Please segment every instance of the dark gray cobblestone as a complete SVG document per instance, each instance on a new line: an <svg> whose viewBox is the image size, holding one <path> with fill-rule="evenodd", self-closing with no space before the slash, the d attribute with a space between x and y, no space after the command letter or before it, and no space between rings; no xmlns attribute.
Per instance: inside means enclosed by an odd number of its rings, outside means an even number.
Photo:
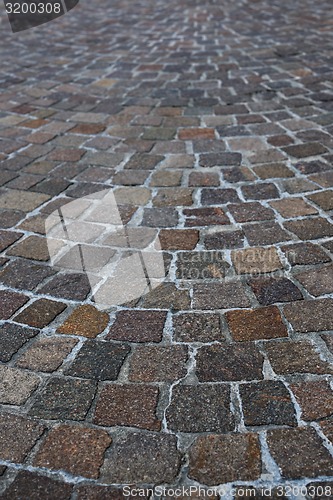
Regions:
<svg viewBox="0 0 333 500"><path fill-rule="evenodd" d="M66 15L40 28L12 34L2 11L0 29L5 39L0 75L0 362L0 424L0 497L7 499L38 499L98 500L123 498L121 485L224 486L227 493L220 498L242 498L241 487L253 485L257 498L286 498L276 489L280 485L309 486L317 486L331 487L331 494L314 498L333 498L333 304L332 271L333 129L332 6L328 0L265 1L187 0L164 2L94 0L82 3ZM64 260L62 270L51 265L45 234L45 218L55 210L85 196L114 187L123 223L157 230L168 272L166 281L142 297L102 311L95 301L85 271ZM104 238L102 245L109 250L114 240ZM273 489L271 495L260 494L263 486Z"/></svg>

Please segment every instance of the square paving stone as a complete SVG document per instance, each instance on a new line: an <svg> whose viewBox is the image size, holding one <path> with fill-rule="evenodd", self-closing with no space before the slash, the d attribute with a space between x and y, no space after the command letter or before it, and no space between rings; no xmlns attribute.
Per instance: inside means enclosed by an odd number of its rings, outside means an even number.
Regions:
<svg viewBox="0 0 333 500"><path fill-rule="evenodd" d="M287 154L297 158L302 158L306 157L319 155L323 154L328 151L323 145L318 142L309 142L302 144L292 145L284 147L283 149Z"/></svg>
<svg viewBox="0 0 333 500"><path fill-rule="evenodd" d="M258 245L267 245L290 240L293 238L276 222L262 222L264 223L252 224L243 224L242 228L248 241L251 246Z"/></svg>
<svg viewBox="0 0 333 500"><path fill-rule="evenodd" d="M259 303L266 306L279 302L289 302L303 299L303 296L301 292L293 282L286 278L257 277L250 280L249 283Z"/></svg>
<svg viewBox="0 0 333 500"><path fill-rule="evenodd" d="M178 315L173 315L173 337L176 342L203 342L222 341L225 339L220 322L220 318L218 314L208 313L203 314L195 313L181 313Z"/></svg>
<svg viewBox="0 0 333 500"><path fill-rule="evenodd" d="M211 435L205 436L201 436L195 441L190 450L189 457L189 477L194 480L209 486L218 485L235 481L249 481L259 479L262 469L260 448L258 436L252 432L246 434Z"/></svg>
<svg viewBox="0 0 333 500"><path fill-rule="evenodd" d="M235 189L210 189L204 188L201 192L201 203L204 205L220 205L230 203L236 203L240 201L240 200Z"/></svg>
<svg viewBox="0 0 333 500"><path fill-rule="evenodd" d="M270 205L274 208L285 218L291 218L315 214L319 212L315 208L308 204L301 198L283 198L283 199L271 202Z"/></svg>
<svg viewBox="0 0 333 500"><path fill-rule="evenodd" d="M228 217L223 210L219 207L204 207L202 208L196 208L184 209L183 213L185 217L185 227L204 226L225 225L229 225L230 221Z"/></svg>
<svg viewBox="0 0 333 500"><path fill-rule="evenodd" d="M100 468L103 462L105 452L112 440L107 432L103 430L92 429L87 427L75 426L60 424L55 427L49 432L41 446L34 460L33 465L37 467L44 467L56 470L63 470L71 474L97 479L99 475Z"/></svg>
<svg viewBox="0 0 333 500"><path fill-rule="evenodd" d="M310 243L301 243L282 246L281 248L284 253L292 266L297 265L302 265L322 263L330 262L332 260L330 258L320 246L309 242Z"/></svg>
<svg viewBox="0 0 333 500"><path fill-rule="evenodd" d="M280 196L275 184L271 183L260 183L256 184L252 184L243 186L242 188L242 192L246 200L261 200L279 198Z"/></svg>
<svg viewBox="0 0 333 500"><path fill-rule="evenodd" d="M25 459L27 455L44 432L45 427L43 425L32 419L21 416L8 413L4 413L0 415L1 438L0 445L0 456L1 460L6 460L13 462L22 463Z"/></svg>
<svg viewBox="0 0 333 500"><path fill-rule="evenodd" d="M319 217L312 217L314 218L291 221L284 222L284 227L289 231L295 234L302 240L313 240L329 236L333 236L333 224L330 224L330 222L323 218Z"/></svg>
<svg viewBox="0 0 333 500"><path fill-rule="evenodd" d="M173 388L171 402L167 409L166 416L168 428L174 431L187 433L208 432L219 432L223 433L234 430L234 418L230 410L230 387L225 385L209 384L202 384L198 385L178 385Z"/></svg>
<svg viewBox="0 0 333 500"><path fill-rule="evenodd" d="M173 483L179 471L180 465L180 454L177 448L177 437L171 434L157 433L131 432L119 438L111 447L110 452L104 463L102 470L102 478L103 482L112 483L132 483L137 484L144 483L146 484Z"/></svg>
<svg viewBox="0 0 333 500"><path fill-rule="evenodd" d="M0 290L0 319L3 320L8 319L19 309L29 300L25 295L7 290Z"/></svg>
<svg viewBox="0 0 333 500"><path fill-rule="evenodd" d="M274 220L275 216L274 212L269 208L265 207L259 202L245 202L247 203L231 204L228 207L228 209L234 217L235 221L240 223L247 222L251 222L269 220Z"/></svg>
<svg viewBox="0 0 333 500"><path fill-rule="evenodd" d="M315 268L295 274L294 276L306 289L310 294L316 297L327 294L333 293L333 264L329 264L331 265L319 266Z"/></svg>
<svg viewBox="0 0 333 500"><path fill-rule="evenodd" d="M103 342L92 340L88 340L84 344L71 365L66 371L66 374L76 377L101 380L117 380L121 368L126 358L130 351L130 347L128 345L108 342Z"/></svg>
<svg viewBox="0 0 333 500"><path fill-rule="evenodd" d="M248 248L241 250L233 250L231 254L233 264L238 274L259 274L272 272L284 268L278 256L276 248L272 247L266 248L254 247L252 248Z"/></svg>
<svg viewBox="0 0 333 500"><path fill-rule="evenodd" d="M18 260L13 262L9 262L7 266L0 271L0 279L2 283L10 287L26 290L30 291L34 289L45 279L55 274L55 270L47 267L33 264L25 261Z"/></svg>
<svg viewBox="0 0 333 500"><path fill-rule="evenodd" d="M27 215L23 212L14 210L9 210L1 209L0 212L1 228L4 229L10 228L16 225L20 220L24 219L25 215Z"/></svg>
<svg viewBox="0 0 333 500"><path fill-rule="evenodd" d="M296 399L302 410L301 418L306 421L310 421L328 417L333 415L333 392L327 380L315 380L313 381L306 381L290 384L290 387L294 394Z"/></svg>
<svg viewBox="0 0 333 500"><path fill-rule="evenodd" d="M174 346L157 347L153 346L138 346L133 353L130 360L129 380L135 382L173 382L185 376L187 372L186 365L188 358L188 352L185 346L174 345Z"/></svg>
<svg viewBox="0 0 333 500"><path fill-rule="evenodd" d="M248 341L286 337L288 336L287 328L283 322L281 316L279 309L275 306L268 306L266 307L243 311L239 310L231 311L227 311L226 316L227 322L234 340L239 341Z"/></svg>
<svg viewBox="0 0 333 500"><path fill-rule="evenodd" d="M333 329L333 299L327 298L322 299L302 301L289 304L284 307L283 312L285 316L292 326L295 331L304 333L313 331L316 332L324 330L329 330Z"/></svg>
<svg viewBox="0 0 333 500"><path fill-rule="evenodd" d="M36 336L39 332L38 330L9 323L3 323L0 327L0 361L5 363L9 361L16 352L27 342L32 338Z"/></svg>
<svg viewBox="0 0 333 500"><path fill-rule="evenodd" d="M34 302L17 315L14 318L16 322L23 323L28 325L32 327L41 328L45 327L49 324L62 312L66 309L66 305L64 303L53 301L46 299L39 299Z"/></svg>
<svg viewBox="0 0 333 500"><path fill-rule="evenodd" d="M41 205L46 201L50 199L50 196L45 194L29 192L28 191L12 190L7 191L0 195L0 208L16 210L19 210L23 212L29 212L33 210Z"/></svg>
<svg viewBox="0 0 333 500"><path fill-rule="evenodd" d="M171 188L159 188L156 194L153 199L153 206L158 207L162 207L169 206L173 207L180 206L188 206L192 205L193 201L192 197L193 193L193 190L188 188L173 187Z"/></svg>
<svg viewBox="0 0 333 500"><path fill-rule="evenodd" d="M221 283L199 284L194 285L193 290L193 309L200 309L211 310L222 309L226 309L234 307L249 307L250 303L245 291L245 287L240 283L232 282Z"/></svg>
<svg viewBox="0 0 333 500"><path fill-rule="evenodd" d="M173 227L177 225L178 221L178 216L177 211L173 208L164 207L162 208L145 208L141 225L148 227L159 227L163 228L168 227Z"/></svg>
<svg viewBox="0 0 333 500"><path fill-rule="evenodd" d="M23 240L7 251L7 255L17 256L29 259L41 261L49 261L50 257L46 239L41 237L33 236L29 236Z"/></svg>
<svg viewBox="0 0 333 500"><path fill-rule="evenodd" d="M70 274L59 274L51 280L39 290L39 293L44 294L50 295L54 297L72 300L82 301L86 298L91 289L88 277L84 274L76 273L72 273Z"/></svg>
<svg viewBox="0 0 333 500"><path fill-rule="evenodd" d="M165 282L148 293L143 297L140 305L144 308L151 309L160 308L158 309L179 310L185 310L190 308L190 304L191 302L190 298L189 291L185 289L178 289L175 283Z"/></svg>
<svg viewBox="0 0 333 500"><path fill-rule="evenodd" d="M83 337L94 338L101 333L102 333L108 324L109 320L109 314L100 311L90 304L86 304L75 309L60 327L56 331L63 334L85 336Z"/></svg>
<svg viewBox="0 0 333 500"><path fill-rule="evenodd" d="M133 384L122 385L114 384L109 384L104 386L97 402L95 413L93 420L94 424L111 427L112 426L120 426L137 427L150 430L160 430L161 424L156 415L156 410L159 394L159 388L151 385Z"/></svg>
<svg viewBox="0 0 333 500"><path fill-rule="evenodd" d="M325 190L327 191L322 191L307 196L308 199L312 201L321 208L326 211L332 210L333 208L333 194L332 190Z"/></svg>
<svg viewBox="0 0 333 500"><path fill-rule="evenodd" d="M1 229L0 234L0 250L1 252L7 248L22 237L22 233L11 231L2 231Z"/></svg>
<svg viewBox="0 0 333 500"><path fill-rule="evenodd" d="M176 278L183 280L193 280L218 279L224 278L227 271L230 267L224 258L224 254L220 251L211 252L205 251L193 251L191 252L178 252L177 259Z"/></svg>
<svg viewBox="0 0 333 500"><path fill-rule="evenodd" d="M32 498L35 500L45 500L45 498L61 500L70 500L72 493L73 486L71 484L52 479L51 478L27 471L19 471L13 482L7 487L2 496L3 500L25 499Z"/></svg>
<svg viewBox="0 0 333 500"><path fill-rule="evenodd" d="M226 345L216 344L202 347L198 352L196 358L196 374L200 382L238 381L247 380L259 380L263 379L263 366L264 358L255 345L251 342L246 343Z"/></svg>
<svg viewBox="0 0 333 500"><path fill-rule="evenodd" d="M279 342L277 341L265 342L265 349L268 355L269 360L275 373L279 375L286 375L299 373L326 374L333 374L333 367L327 362L322 360L320 355L315 349L310 341L285 341Z"/></svg>
<svg viewBox="0 0 333 500"><path fill-rule="evenodd" d="M294 406L291 399L289 392L283 383L279 381L272 381L268 380L260 382L240 385L239 389L242 402L242 407L245 425L250 426L273 425L286 425L293 426L297 425Z"/></svg>
<svg viewBox="0 0 333 500"><path fill-rule="evenodd" d="M15 364L18 367L36 371L47 372L52 372L58 369L64 360L72 350L77 343L77 341L71 338L66 338L56 337L41 337L29 345L27 349L18 359Z"/></svg>
<svg viewBox="0 0 333 500"><path fill-rule="evenodd" d="M94 397L96 389L96 385L93 381L74 379L69 379L58 377L52 377L44 389L37 396L33 405L29 412L29 415L41 418L55 420L59 419L80 420L84 419L90 407Z"/></svg>
<svg viewBox="0 0 333 500"><path fill-rule="evenodd" d="M238 230L234 231L224 231L211 233L206 235L204 241L205 248L208 250L223 249L229 249L240 248L244 246L244 240L245 236L242 230Z"/></svg>
<svg viewBox="0 0 333 500"><path fill-rule="evenodd" d="M131 342L160 342L162 338L165 321L167 316L167 312L161 311L124 310L118 312L115 321L111 327L109 333L106 338L108 339L121 340Z"/></svg>
<svg viewBox="0 0 333 500"><path fill-rule="evenodd" d="M310 478L325 475L332 475L333 466L332 463L332 457L313 428L305 427L296 429L276 429L267 432L267 440L270 452L280 469L283 478L291 479Z"/></svg>
<svg viewBox="0 0 333 500"><path fill-rule="evenodd" d="M36 389L40 383L40 379L37 375L7 366L0 365L0 401L2 404L21 405L25 403L30 396Z"/></svg>
<svg viewBox="0 0 333 500"><path fill-rule="evenodd" d="M186 230L176 229L172 230L162 229L159 234L160 245L163 250L193 250L197 244L199 240L199 231L190 229Z"/></svg>

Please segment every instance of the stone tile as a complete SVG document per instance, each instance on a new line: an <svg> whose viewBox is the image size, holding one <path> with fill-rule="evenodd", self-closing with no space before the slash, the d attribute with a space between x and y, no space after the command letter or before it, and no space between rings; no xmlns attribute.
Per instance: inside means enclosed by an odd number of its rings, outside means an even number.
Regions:
<svg viewBox="0 0 333 500"><path fill-rule="evenodd" d="M224 180L231 183L237 183L243 181L254 181L256 178L252 172L248 167L243 166L237 167L238 166L235 167L222 169L224 170L222 172Z"/></svg>
<svg viewBox="0 0 333 500"><path fill-rule="evenodd" d="M282 181L282 187L284 191L286 191L291 194L300 193L311 191L318 189L318 186L312 182L307 179L301 178L292 178L294 179L289 179Z"/></svg>
<svg viewBox="0 0 333 500"><path fill-rule="evenodd" d="M181 140L190 140L190 141L198 139L214 139L215 137L214 129L212 128L183 128L185 129L180 129L178 132L178 138Z"/></svg>
<svg viewBox="0 0 333 500"><path fill-rule="evenodd" d="M38 330L9 323L3 323L0 327L0 361L4 363L8 362L17 351L27 342L32 338L38 334Z"/></svg>
<svg viewBox="0 0 333 500"><path fill-rule="evenodd" d="M288 154L296 158L302 158L319 155L326 153L328 149L321 144L317 142L309 142L307 143L287 146L282 149Z"/></svg>
<svg viewBox="0 0 333 500"><path fill-rule="evenodd" d="M253 248L247 248L243 250L232 250L231 255L233 264L236 270L237 274L259 274L272 272L283 268L283 265L280 260L275 247L264 248L255 247Z"/></svg>
<svg viewBox="0 0 333 500"><path fill-rule="evenodd" d="M177 206L189 206L193 204L192 195L194 190L187 188L174 187L172 188L160 188L157 193L153 200L153 206L158 207L166 207L170 206L174 207Z"/></svg>
<svg viewBox="0 0 333 500"><path fill-rule="evenodd" d="M230 389L227 385L207 384L199 385L178 385L173 388L171 402L167 409L166 416L168 428L174 431L195 433L200 432L219 432L223 433L234 430L234 419L230 409ZM192 415L196 415L195 420Z"/></svg>
<svg viewBox="0 0 333 500"><path fill-rule="evenodd" d="M34 302L26 307L22 312L15 316L15 321L21 323L26 324L32 327L43 328L48 325L61 313L66 309L66 305L63 303L50 300L46 299L39 299Z"/></svg>
<svg viewBox="0 0 333 500"><path fill-rule="evenodd" d="M33 236L29 236L17 244L7 251L7 255L17 256L29 259L41 261L49 261L50 257L46 239L41 237Z"/></svg>
<svg viewBox="0 0 333 500"><path fill-rule="evenodd" d="M248 199L257 200L266 199L279 198L279 193L274 183L259 183L255 184L246 185L242 187L242 192L245 198Z"/></svg>
<svg viewBox="0 0 333 500"><path fill-rule="evenodd" d="M43 194L30 192L26 192L13 189L0 194L0 208L6 209L19 210L23 212L29 212L35 209L41 205L45 202L50 199L50 196Z"/></svg>
<svg viewBox="0 0 333 500"><path fill-rule="evenodd" d="M45 427L37 421L21 416L8 413L2 413L0 416L0 421L2 437L0 444L0 454L1 460L6 460L11 462L22 463L42 434L43 434Z"/></svg>
<svg viewBox="0 0 333 500"><path fill-rule="evenodd" d="M228 209L233 216L236 222L250 222L268 220L274 220L275 218L274 212L270 209L262 205L258 202L245 202L247 203L233 204L229 205Z"/></svg>
<svg viewBox="0 0 333 500"><path fill-rule="evenodd" d="M146 180L149 176L149 171L145 170L138 170L136 169L132 171L131 170L121 171L117 172L113 177L113 184L117 185L130 186L134 186L138 185L141 186Z"/></svg>
<svg viewBox="0 0 333 500"><path fill-rule="evenodd" d="M206 186L216 187L220 185L219 174L214 172L191 172L189 176L189 186L193 187L197 187Z"/></svg>
<svg viewBox="0 0 333 500"><path fill-rule="evenodd" d="M84 300L87 296L90 291L90 284L86 274L74 273L68 274L58 274L51 280L45 285L39 289L39 293L47 295L51 295L58 298L62 299L75 300Z"/></svg>
<svg viewBox="0 0 333 500"><path fill-rule="evenodd" d="M111 327L109 333L106 338L109 339L120 340L130 342L160 342L162 338L165 321L166 321L167 313L162 311L156 311L128 310L118 311L115 321Z"/></svg>
<svg viewBox="0 0 333 500"><path fill-rule="evenodd" d="M319 217L314 217L310 219L305 219L292 221L288 221L284 223L284 227L289 231L295 234L302 240L310 240L317 239L329 236L333 236L333 225L329 223L326 219Z"/></svg>
<svg viewBox="0 0 333 500"><path fill-rule="evenodd" d="M289 304L284 307L283 312L285 316L292 326L295 331L304 333L314 331L331 330L333 327L333 299L327 298L322 299L302 301Z"/></svg>
<svg viewBox="0 0 333 500"><path fill-rule="evenodd" d="M235 231L225 231L210 233L205 236L204 243L206 250L223 249L231 249L243 247L245 235L240 229Z"/></svg>
<svg viewBox="0 0 333 500"><path fill-rule="evenodd" d="M176 229L172 230L162 229L159 234L160 245L163 250L190 250L194 249L197 244L199 240L199 231L195 230L187 229L188 230Z"/></svg>
<svg viewBox="0 0 333 500"><path fill-rule="evenodd" d="M287 258L292 266L297 265L317 264L320 263L330 262L331 260L328 256L318 244L310 243L302 243L286 245L281 247Z"/></svg>
<svg viewBox="0 0 333 500"><path fill-rule="evenodd" d="M1 228L4 229L10 228L16 225L20 220L24 218L26 214L25 213L21 211L11 210L2 209L0 210L1 224ZM7 232L6 234L2 233L4 237L5 242L7 237L8 239Z"/></svg>
<svg viewBox="0 0 333 500"><path fill-rule="evenodd" d="M316 297L321 295L333 293L333 264L328 264L330 265L318 266L315 268L295 274L294 276L306 289L310 294Z"/></svg>
<svg viewBox="0 0 333 500"><path fill-rule="evenodd" d="M223 283L199 284L195 284L193 288L193 308L196 309L212 310L217 309L228 309L234 307L249 307L250 303L245 291L244 286L238 282L221 282Z"/></svg>
<svg viewBox="0 0 333 500"><path fill-rule="evenodd" d="M7 290L0 290L0 320L4 320L8 319L19 309L29 300L28 297L23 294L14 292Z"/></svg>
<svg viewBox="0 0 333 500"><path fill-rule="evenodd" d="M303 299L303 296L301 292L293 282L286 278L257 277L248 281L259 303L265 306L280 302L290 302Z"/></svg>
<svg viewBox="0 0 333 500"><path fill-rule="evenodd" d="M88 340L84 344L71 365L65 372L68 375L90 379L103 380L117 380L121 368L130 350L129 346L122 344L113 344L109 342L103 342L92 340Z"/></svg>
<svg viewBox="0 0 333 500"><path fill-rule="evenodd" d="M283 198L283 199L271 202L270 205L275 209L285 218L290 218L303 216L316 214L318 212L315 208L308 204L301 198L288 198L290 199Z"/></svg>
<svg viewBox="0 0 333 500"><path fill-rule="evenodd" d="M198 208L184 209L183 213L185 216L185 227L203 226L220 225L225 225L230 224L229 218L221 208L215 207L205 207L203 208Z"/></svg>
<svg viewBox="0 0 333 500"><path fill-rule="evenodd" d="M331 416L333 413L333 392L327 380L318 380L316 381L306 381L290 384L290 388L294 394L296 399L302 410L301 418L306 421L312 421Z"/></svg>
<svg viewBox="0 0 333 500"><path fill-rule="evenodd" d="M140 483L151 484L168 483L173 484L180 467L180 454L177 449L177 443L176 436L171 434L159 433L153 433L131 432L126 435L119 437L118 441L112 445L109 456L105 461L102 471L102 478L103 482L111 483L140 484Z"/></svg>
<svg viewBox="0 0 333 500"><path fill-rule="evenodd" d="M250 426L273 425L284 425L293 426L297 425L294 406L289 393L286 387L281 381L266 380L264 381L247 384L241 384L239 388L242 404L245 425Z"/></svg>
<svg viewBox="0 0 333 500"><path fill-rule="evenodd" d="M29 370L45 372L52 372L58 369L64 360L72 350L77 343L77 341L71 338L49 337L40 337L33 343L29 345L27 350L19 357L15 364L17 367L24 368Z"/></svg>
<svg viewBox="0 0 333 500"><path fill-rule="evenodd" d="M178 221L178 216L177 211L173 208L168 208L165 207L161 208L145 208L141 225L147 227L159 227L163 228L168 227L173 227L177 225Z"/></svg>
<svg viewBox="0 0 333 500"><path fill-rule="evenodd" d="M253 433L247 433L245 434L211 435L198 437L190 449L189 458L189 477L194 480L209 486L218 485L235 481L249 481L258 479L261 474L261 462L259 441L257 435Z"/></svg>
<svg viewBox="0 0 333 500"><path fill-rule="evenodd" d="M234 340L239 341L248 341L287 337L288 333L285 324L283 323L279 309L275 306L268 306L255 309L241 311L243 310L228 311L225 315Z"/></svg>
<svg viewBox="0 0 333 500"><path fill-rule="evenodd" d="M220 322L220 318L218 314L210 313L198 314L200 313L181 313L178 315L173 315L173 337L176 342L203 342L224 341L224 336Z"/></svg>
<svg viewBox="0 0 333 500"><path fill-rule="evenodd" d="M193 280L218 279L224 278L230 266L225 259L223 252L191 251L192 252L178 252L177 256L176 271L176 278L183 280Z"/></svg>
<svg viewBox="0 0 333 500"><path fill-rule="evenodd" d="M104 125L95 123L80 123L69 131L73 134L80 134L95 135L104 131L106 127Z"/></svg>
<svg viewBox="0 0 333 500"><path fill-rule="evenodd" d="M161 170L153 173L150 182L150 186L155 187L162 187L179 186L181 182L182 175L182 171L165 170Z"/></svg>
<svg viewBox="0 0 333 500"><path fill-rule="evenodd" d="M263 379L263 367L264 357L253 343L247 342L244 343L227 345L216 344L202 347L198 352L196 359L196 373L200 382L238 381L247 380L259 380Z"/></svg>
<svg viewBox="0 0 333 500"><path fill-rule="evenodd" d="M282 342L274 341L265 343L265 349L273 369L278 375L284 375L301 373L324 374L333 374L333 367L328 364L325 360L324 362L310 341L286 341Z"/></svg>
<svg viewBox="0 0 333 500"><path fill-rule="evenodd" d="M0 231L0 250L1 252L10 246L22 237L22 233L18 233L13 231Z"/></svg>
<svg viewBox="0 0 333 500"><path fill-rule="evenodd" d="M19 405L24 404L30 396L36 389L39 385L40 379L37 375L7 366L0 365L1 380L0 387L0 401L2 404Z"/></svg>
<svg viewBox="0 0 333 500"><path fill-rule="evenodd" d="M200 154L199 165L201 167L207 167L209 168L217 166L221 168L229 166L239 166L242 160L242 156L240 153L224 152L220 152L218 153L206 153Z"/></svg>
<svg viewBox="0 0 333 500"><path fill-rule="evenodd" d="M136 427L149 430L160 430L161 424L156 415L156 410L159 394L159 388L151 385L135 384L106 384L103 388L99 396L96 407L93 422L98 425L109 426L121 426Z"/></svg>
<svg viewBox="0 0 333 500"><path fill-rule="evenodd" d="M34 500L44 500L46 494L48 498L56 498L60 500L70 500L73 487L71 484L52 479L51 478L27 471L19 471L13 482L7 487L2 496L3 500L9 500L34 497Z"/></svg>
<svg viewBox="0 0 333 500"><path fill-rule="evenodd" d="M127 169L151 170L153 170L165 157L161 155L156 155L140 153L135 153L126 164L124 168Z"/></svg>
<svg viewBox="0 0 333 500"><path fill-rule="evenodd" d="M236 203L240 201L238 196L236 190L230 188L226 189L214 189L204 188L201 192L201 203L204 205L218 205L230 203Z"/></svg>
<svg viewBox="0 0 333 500"><path fill-rule="evenodd" d="M332 191L328 190L324 190L326 191L322 191L307 196L307 198L313 202L322 209L326 211L328 211L333 210L333 195Z"/></svg>
<svg viewBox="0 0 333 500"><path fill-rule="evenodd" d="M270 163L257 166L252 169L258 177L263 180L274 178L283 178L294 177L294 172L289 169L284 163Z"/></svg>
<svg viewBox="0 0 333 500"><path fill-rule="evenodd" d="M9 262L7 266L0 271L0 279L3 284L13 288L16 288L30 291L34 289L46 278L52 276L55 272L53 269L23 261L15 261Z"/></svg>
<svg viewBox="0 0 333 500"><path fill-rule="evenodd" d="M290 479L310 478L325 475L331 475L332 471L332 458L328 451L323 445L321 440L314 429L307 427L295 429L275 429L267 432L267 440L270 452L280 469L283 478Z"/></svg>
<svg viewBox="0 0 333 500"><path fill-rule="evenodd" d="M95 479L99 478L99 473L103 460L105 451L110 445L112 440L107 432L103 430L92 429L87 427L76 426L72 426L64 424L59 424L51 430L45 439L34 460L33 465L37 467L44 467L55 470L63 470L73 475L77 475Z"/></svg>
<svg viewBox="0 0 333 500"><path fill-rule="evenodd" d="M278 223L274 222L261 222L263 223L251 224L246 224L242 225L242 228L248 241L251 246L258 245L268 245L280 242L291 240L292 238Z"/></svg>
<svg viewBox="0 0 333 500"><path fill-rule="evenodd" d="M129 374L129 380L135 382L173 382L185 376L187 372L186 365L188 358L188 352L185 346L174 345L174 346L157 347L153 346L138 346L133 353L130 359Z"/></svg>
<svg viewBox="0 0 333 500"><path fill-rule="evenodd" d="M176 310L189 309L191 302L190 298L189 291L184 289L178 289L174 283L167 282L162 284L148 293L142 298L141 307L149 309L157 309L155 308L163 309Z"/></svg>
<svg viewBox="0 0 333 500"><path fill-rule="evenodd" d="M60 377L52 377L44 388L37 396L29 412L29 415L45 419L56 420L60 419L73 420L83 420L88 412L94 397L96 389L96 384L92 381L76 379L68 379Z"/></svg>
<svg viewBox="0 0 333 500"><path fill-rule="evenodd" d="M71 335L79 335L84 337L93 338L102 333L108 324L109 320L109 316L106 312L101 312L92 305L86 304L75 309L65 321L57 330L60 333Z"/></svg>

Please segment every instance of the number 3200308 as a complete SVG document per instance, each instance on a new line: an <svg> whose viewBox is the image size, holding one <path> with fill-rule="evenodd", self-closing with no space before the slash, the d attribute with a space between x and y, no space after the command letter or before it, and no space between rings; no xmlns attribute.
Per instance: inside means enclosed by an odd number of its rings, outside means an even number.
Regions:
<svg viewBox="0 0 333 500"><path fill-rule="evenodd" d="M28 3L6 3L5 6L7 14L45 14L43 13L50 14L60 14L62 9L60 3L43 3L39 2L39 3L30 2Z"/></svg>

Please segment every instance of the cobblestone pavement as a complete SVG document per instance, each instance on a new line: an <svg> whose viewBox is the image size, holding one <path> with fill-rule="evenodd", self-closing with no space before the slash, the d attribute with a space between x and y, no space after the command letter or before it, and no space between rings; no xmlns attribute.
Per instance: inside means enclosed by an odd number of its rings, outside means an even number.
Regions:
<svg viewBox="0 0 333 500"><path fill-rule="evenodd" d="M121 484L220 487L221 498L244 498L244 488L256 487L256 498L265 498L262 487L270 498L285 498L281 486L302 487L308 498L333 498L333 400L332 389L333 359L333 228L330 217L333 209L333 11L329 0L198 1L96 0L82 3L69 14L39 28L13 35L2 11L2 35L0 123L1 148L0 229L1 404L0 476L3 499L122 499ZM53 211L67 203L111 187L119 198L123 223L158 229L168 274L165 282L148 294L125 305L104 310L94 303L86 273L60 270L50 265L45 235L45 220Z"/></svg>

